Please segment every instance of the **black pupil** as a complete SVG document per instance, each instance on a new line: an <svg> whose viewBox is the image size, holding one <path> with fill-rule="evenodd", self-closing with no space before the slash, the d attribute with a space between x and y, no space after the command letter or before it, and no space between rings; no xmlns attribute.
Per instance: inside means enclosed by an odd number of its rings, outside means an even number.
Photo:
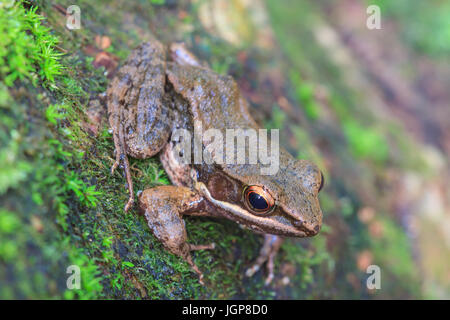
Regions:
<svg viewBox="0 0 450 320"><path fill-rule="evenodd" d="M251 205L254 209L260 210L264 210L268 208L268 204L266 200L260 195L254 192L251 192L248 197L248 200Z"/></svg>

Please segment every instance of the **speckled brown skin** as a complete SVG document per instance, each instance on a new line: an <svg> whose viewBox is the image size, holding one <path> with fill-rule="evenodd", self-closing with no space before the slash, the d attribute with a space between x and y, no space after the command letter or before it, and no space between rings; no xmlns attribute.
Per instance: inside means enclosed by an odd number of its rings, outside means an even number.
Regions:
<svg viewBox="0 0 450 320"><path fill-rule="evenodd" d="M200 121L204 131L213 128L221 131L225 138L226 129L259 129L248 110L247 103L242 96L236 83L231 77L217 74L201 63L180 45L172 45L170 51L172 59L167 62L164 48L158 41L143 43L129 57L112 82L108 90L108 108L110 125L114 132L114 141L116 148L116 160L112 171L122 162L125 172L130 194L125 210L130 209L134 199L133 189L127 156L146 158L159 153L161 161L174 186L149 189L139 195L140 207L148 222L150 229L169 251L184 258L202 278L201 273L192 261L190 250L211 247L207 246L193 247L186 243L186 233L181 215L206 215L227 218L259 233L268 234L259 259L254 267L249 269L246 275L252 275L267 259L269 272L268 280L273 279L273 258L281 243L279 236L306 237L316 235L321 228L322 216L317 196L323 179L317 166L308 161L295 159L284 150L280 148L279 171L273 175L260 175L261 164L180 164L174 155L182 151L182 144L169 138L175 128L184 128L192 132L195 121ZM245 186L260 186L270 194L277 206L266 215L255 215L242 197ZM202 141L203 152L208 144Z"/></svg>
<svg viewBox="0 0 450 320"><path fill-rule="evenodd" d="M134 199L133 187L127 155L140 159L150 157L158 153L169 138L173 122L170 108L163 107L165 75L165 54L161 43L155 42L151 45L147 43L140 46L132 52L111 83L107 91L109 121L112 129L116 151L116 160L111 170L112 174L122 161L123 164L130 194L129 200L125 208L125 212L132 206Z"/></svg>
<svg viewBox="0 0 450 320"><path fill-rule="evenodd" d="M198 193L189 188L173 186L162 186L144 190L139 196L142 210L154 235L164 244L165 248L171 252L184 258L199 276L199 281L203 284L203 275L198 268L193 262L190 253L191 250L214 249L214 244L206 245L194 245L186 243L187 237L184 222L180 214L175 213L193 211L198 215L202 215L201 208L204 200Z"/></svg>

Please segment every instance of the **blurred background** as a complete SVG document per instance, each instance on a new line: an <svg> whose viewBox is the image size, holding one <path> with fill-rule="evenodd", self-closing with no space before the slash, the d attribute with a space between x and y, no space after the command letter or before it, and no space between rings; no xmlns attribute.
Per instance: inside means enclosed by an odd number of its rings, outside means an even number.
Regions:
<svg viewBox="0 0 450 320"><path fill-rule="evenodd" d="M435 0L324 1L320 0L198 0L79 1L81 29L67 28L67 10L71 1L4 1L0 10L0 180L0 299L22 298L211 299L249 298L258 299L450 299L450 211L449 164L450 142L450 1ZM201 287L187 265L165 251L148 230L142 217L121 212L127 196L122 176L108 174L112 162L113 144L99 96L120 64L137 44L155 37L166 43L181 41L218 73L233 75L251 106L253 115L265 128L280 128L282 143L295 157L313 160L324 172L326 184L320 195L325 224L320 234L312 239L288 239L276 261L276 278L270 287L263 286L263 271L249 279L242 275L258 253L262 238L235 226L234 222L201 218L185 218L190 241L195 243L216 242L218 247L215 251L195 253L194 260L205 273L206 287ZM157 159L131 161L137 189L169 183ZM73 290L66 287L66 267L74 264L81 267L81 289ZM368 266L377 265L381 271L381 289L367 288ZM379 7L381 29L369 29L367 23L374 15L366 9L372 4Z"/></svg>

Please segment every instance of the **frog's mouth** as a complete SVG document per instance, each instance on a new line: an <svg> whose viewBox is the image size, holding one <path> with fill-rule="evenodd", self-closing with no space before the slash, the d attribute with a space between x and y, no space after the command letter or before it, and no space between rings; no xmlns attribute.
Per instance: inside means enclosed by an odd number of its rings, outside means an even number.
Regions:
<svg viewBox="0 0 450 320"><path fill-rule="evenodd" d="M300 222L297 224L284 223L275 219L268 217L256 216L253 214L237 205L215 199L203 183L198 183L197 187L199 190L211 203L225 211L225 216L232 220L238 220L246 223L246 226L251 229L260 232L293 237L307 237L315 234L316 232L312 233L310 229L305 228L304 224Z"/></svg>

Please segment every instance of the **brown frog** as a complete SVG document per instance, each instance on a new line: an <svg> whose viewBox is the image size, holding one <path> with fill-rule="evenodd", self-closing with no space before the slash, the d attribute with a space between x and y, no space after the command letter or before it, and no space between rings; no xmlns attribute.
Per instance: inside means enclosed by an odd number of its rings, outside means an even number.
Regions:
<svg viewBox="0 0 450 320"><path fill-rule="evenodd" d="M112 172L120 165L124 170L130 196L125 211L132 207L134 200L133 183L127 156L142 159L159 154L161 162L173 185L147 189L138 194L139 207L153 233L170 252L181 257L190 264L202 283L203 274L193 262L189 251L214 248L214 244L202 245L189 244L182 215L225 217L259 233L265 234L264 244L255 264L245 274L251 276L267 261L268 274L266 284L273 279L274 257L280 246L283 237L307 237L316 235L321 228L322 214L317 196L323 185L323 176L318 167L309 161L295 159L283 149L279 149L278 159L279 169L273 174L261 174L262 162L250 163L226 163L225 156L216 155L209 147L211 140L201 138L199 150L188 150L193 144L186 144L191 138L181 138L173 133L182 128L192 133L199 125L205 130L214 129L226 136L227 129L259 130L258 126L250 115L247 103L233 78L215 73L179 44L173 44L168 50L157 40L142 44L131 53L110 84L107 93L109 123L113 131L116 157ZM200 151L207 156L210 151L210 160L184 162L182 155ZM248 142L243 149L233 148L232 153L245 152L245 160L251 156ZM276 143L269 138L267 143ZM165 57L168 51L171 58Z"/></svg>

